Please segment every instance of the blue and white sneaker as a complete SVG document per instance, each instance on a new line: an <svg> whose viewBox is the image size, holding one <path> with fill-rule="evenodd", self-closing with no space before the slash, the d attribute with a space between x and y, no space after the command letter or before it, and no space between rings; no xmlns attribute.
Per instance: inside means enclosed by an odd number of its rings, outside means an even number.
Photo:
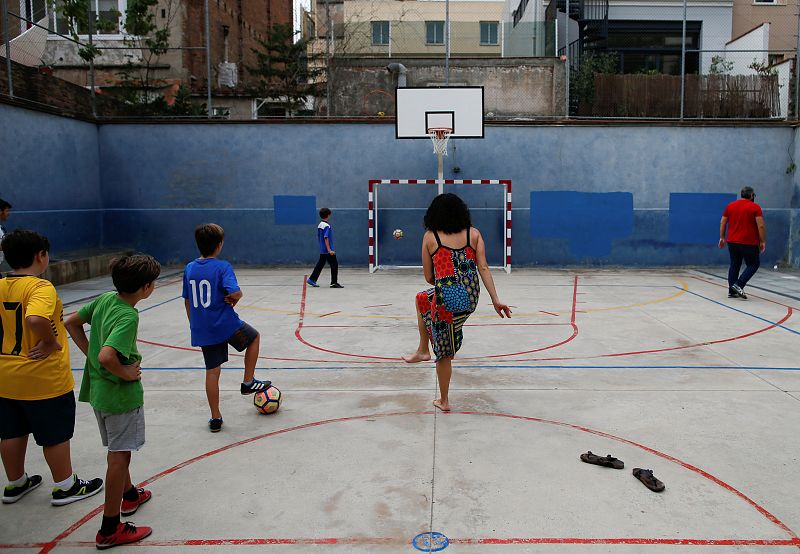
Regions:
<svg viewBox="0 0 800 554"><path fill-rule="evenodd" d="M306 281L307 284L313 287L319 287L319 285L314 281L309 278Z"/></svg>

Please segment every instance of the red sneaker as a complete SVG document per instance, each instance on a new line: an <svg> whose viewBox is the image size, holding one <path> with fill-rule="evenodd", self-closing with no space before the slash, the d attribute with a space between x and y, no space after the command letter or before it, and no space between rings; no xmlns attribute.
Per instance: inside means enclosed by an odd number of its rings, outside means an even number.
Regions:
<svg viewBox="0 0 800 554"><path fill-rule="evenodd" d="M102 536L99 532L96 536L96 548L100 550L108 549L117 546L133 543L145 538L152 533L152 528L148 527L137 527L133 524L129 522L120 522L115 533L109 536Z"/></svg>
<svg viewBox="0 0 800 554"><path fill-rule="evenodd" d="M126 517L134 514L137 510L139 506L149 501L152 497L151 491L140 488L138 490L139 495L137 501L128 501L123 498L121 505L121 515Z"/></svg>

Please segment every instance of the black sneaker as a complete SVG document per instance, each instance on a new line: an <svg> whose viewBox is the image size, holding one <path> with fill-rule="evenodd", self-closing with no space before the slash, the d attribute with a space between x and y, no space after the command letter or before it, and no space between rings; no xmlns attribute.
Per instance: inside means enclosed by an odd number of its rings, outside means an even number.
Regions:
<svg viewBox="0 0 800 554"><path fill-rule="evenodd" d="M209 420L209 430L213 433L219 432L221 430L223 423L223 418L213 418Z"/></svg>
<svg viewBox="0 0 800 554"><path fill-rule="evenodd" d="M345 288L340 284L338 283L334 283L330 285L330 288L340 288L338 289Z"/></svg>
<svg viewBox="0 0 800 554"><path fill-rule="evenodd" d="M27 481L21 486L7 485L4 489L2 500L2 504L11 504L16 502L22 498L26 494L41 485L42 481L42 477L39 475L34 475L27 477Z"/></svg>
<svg viewBox="0 0 800 554"><path fill-rule="evenodd" d="M271 386L271 381L261 381L255 378L250 385L246 385L245 383L241 383L240 391L242 395L246 395L251 394L257 392L264 391Z"/></svg>
<svg viewBox="0 0 800 554"><path fill-rule="evenodd" d="M51 504L55 506L60 506L70 504L92 496L100 492L103 487L103 480L99 478L88 480L83 480L75 476L75 481L71 488L67 490L53 487Z"/></svg>
<svg viewBox="0 0 800 554"><path fill-rule="evenodd" d="M746 300L747 296L739 285L735 284L731 286L731 288L736 295L740 298Z"/></svg>

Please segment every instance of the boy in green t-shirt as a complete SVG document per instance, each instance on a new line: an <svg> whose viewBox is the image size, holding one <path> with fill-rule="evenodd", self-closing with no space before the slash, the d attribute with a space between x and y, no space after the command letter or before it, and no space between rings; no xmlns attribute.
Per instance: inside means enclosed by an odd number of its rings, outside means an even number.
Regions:
<svg viewBox="0 0 800 554"><path fill-rule="evenodd" d="M103 294L68 318L65 325L74 342L87 357L80 391L79 400L90 403L96 415L103 445L108 447L104 514L101 528L96 537L96 548L103 549L139 541L153 532L150 527L137 527L130 523L120 521L120 515L129 516L152 497L152 492L133 486L129 470L131 451L138 451L145 443L145 426L140 364L141 358L136 346L139 315L134 305L153 294L155 280L160 273L160 264L151 256L140 254L114 260L111 265L112 280L117 291ZM83 326L86 322L91 325L91 338L87 339Z"/></svg>

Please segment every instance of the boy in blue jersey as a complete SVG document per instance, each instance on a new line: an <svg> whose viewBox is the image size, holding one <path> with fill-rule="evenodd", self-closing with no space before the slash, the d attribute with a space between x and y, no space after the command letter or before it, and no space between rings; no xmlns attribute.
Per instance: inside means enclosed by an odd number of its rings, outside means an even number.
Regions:
<svg viewBox="0 0 800 554"><path fill-rule="evenodd" d="M307 284L313 287L318 287L317 281L326 262L330 264L331 270L331 288L344 288L338 282L338 262L335 254L332 229L328 221L332 213L329 208L324 207L319 210L319 214L322 221L318 224L317 235L320 254L319 259L311 275L307 280Z"/></svg>
<svg viewBox="0 0 800 554"><path fill-rule="evenodd" d="M211 432L220 432L223 422L219 406L219 379L222 364L228 361L228 344L240 352L245 351L244 379L240 388L241 395L245 395L265 390L271 385L271 381L261 381L254 378L255 367L259 353L260 339L258 331L240 319L233 308L241 298L242 294L232 267L228 262L216 259L224 245L224 229L215 224L202 224L195 229L195 238L201 257L186 265L183 281L183 296L191 330L191 345L201 347L207 371L205 384L211 415L209 426Z"/></svg>

